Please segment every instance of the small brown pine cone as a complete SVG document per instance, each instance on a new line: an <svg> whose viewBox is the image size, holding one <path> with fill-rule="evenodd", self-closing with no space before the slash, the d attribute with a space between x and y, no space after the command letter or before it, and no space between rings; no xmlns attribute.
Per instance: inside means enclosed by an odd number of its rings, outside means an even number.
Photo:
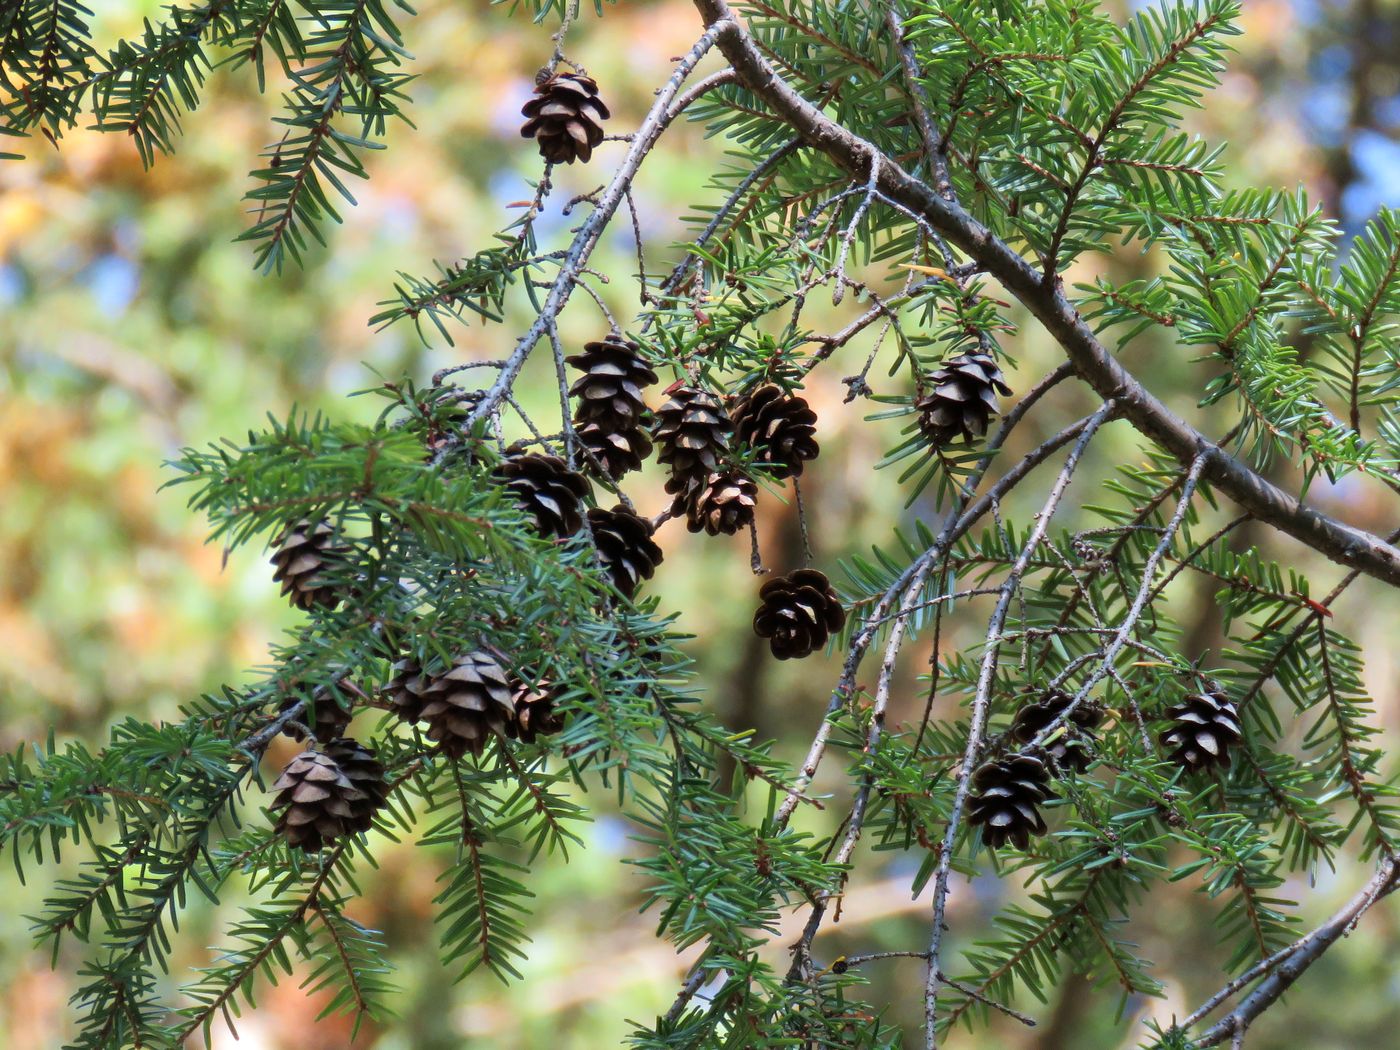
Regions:
<svg viewBox="0 0 1400 1050"><path fill-rule="evenodd" d="M543 158L553 163L573 163L576 159L586 162L590 159L592 151L604 138L602 122L610 117L610 112L599 96L597 83L591 78L575 71L553 74L536 85L534 95L521 110L527 119L521 129L521 136L536 139Z"/></svg>
<svg viewBox="0 0 1400 1050"><path fill-rule="evenodd" d="M814 436L817 416L802 397L786 395L777 385L767 384L740 398L733 407L732 416L737 441L756 452L756 461L778 479L801 475L806 462L817 457L819 448Z"/></svg>
<svg viewBox="0 0 1400 1050"><path fill-rule="evenodd" d="M349 799L350 813L346 820L347 829L352 832L364 832L371 829L375 813L384 804L388 791L384 767L375 757L373 752L353 739L342 737L330 742L326 747L326 753L339 767L342 772L359 793L360 797Z"/></svg>
<svg viewBox="0 0 1400 1050"><path fill-rule="evenodd" d="M760 637L768 639L774 656L782 660L805 657L825 647L829 636L844 627L845 612L824 573L811 569L799 569L785 576L775 577L764 584L759 593L760 605L753 618L753 629Z"/></svg>
<svg viewBox="0 0 1400 1050"><path fill-rule="evenodd" d="M582 476L570 470L562 459L553 455L523 454L506 458L497 469L498 475L517 498L522 508L533 517L542 536L567 537L577 533L583 522L583 502L589 487Z"/></svg>
<svg viewBox="0 0 1400 1050"><path fill-rule="evenodd" d="M306 740L307 736L302 727L310 728L312 738L323 744L341 736L353 718L353 710L341 704L328 686L318 685L311 692L309 703L295 719L296 724L288 724L282 732L299 742ZM301 698L294 695L286 698L279 707L279 713L284 713L297 703L301 702ZM357 691L347 682L341 682L340 692L354 696Z"/></svg>
<svg viewBox="0 0 1400 1050"><path fill-rule="evenodd" d="M576 424L595 423L606 432L635 428L648 413L642 390L658 381L656 372L640 357L637 344L611 334L602 341L586 343L582 353L568 357L566 362L584 374L572 385L569 392L577 401L574 419Z"/></svg>
<svg viewBox="0 0 1400 1050"><path fill-rule="evenodd" d="M1091 747L1095 740L1094 730L1103 720L1102 708L1086 699L1075 708L1055 739L1043 748L1043 753L1057 769L1085 773L1092 759ZM1011 727L1011 735L1018 743L1028 744L1069 706L1073 697L1056 688L1045 692L1036 699L1027 701L1017 712Z"/></svg>
<svg viewBox="0 0 1400 1050"><path fill-rule="evenodd" d="M708 392L692 388L681 388L673 393L671 399L656 412L656 424L653 434L658 450L658 462L669 465L674 481L702 483L720 468L720 461L728 446L728 436L733 429L733 425L718 398Z"/></svg>
<svg viewBox="0 0 1400 1050"><path fill-rule="evenodd" d="M647 432L640 424L612 430L607 429L595 422L587 422L577 428L576 433L580 443L588 454L582 458L585 466L599 468L614 482L630 471L639 469L652 450L652 443Z"/></svg>
<svg viewBox="0 0 1400 1050"><path fill-rule="evenodd" d="M918 426L931 446L936 449L947 446L961 437L970 441L985 435L990 419L999 413L998 391L1005 397L1012 393L994 359L988 354L975 352L954 357L937 369L929 379L930 391L917 398Z"/></svg>
<svg viewBox="0 0 1400 1050"><path fill-rule="evenodd" d="M419 720L424 706L427 702L426 691L430 682L418 660L410 655L393 664L393 675L383 689L395 714L404 721L411 724Z"/></svg>
<svg viewBox="0 0 1400 1050"><path fill-rule="evenodd" d="M609 510L597 508L588 510L588 519L600 558L617 590L630 599L634 596L641 580L652 578L656 567L663 559L662 549L651 539L654 531L651 522L620 504Z"/></svg>
<svg viewBox="0 0 1400 1050"><path fill-rule="evenodd" d="M1055 796L1051 789L1048 770L1040 760L1026 755L1017 755L1006 759L987 762L974 772L971 785L973 794L968 803L968 823L981 828L984 841L992 849L998 849L1009 841L1022 851L1028 849L1030 837L1046 835L1047 827L1037 806Z"/></svg>
<svg viewBox="0 0 1400 1050"><path fill-rule="evenodd" d="M271 561L275 568L274 581L281 583L281 594L287 597L294 606L308 611L314 608L334 609L342 599L338 586L328 581L325 574L327 566L343 559L349 548L335 541L333 527L325 521L312 522L306 518L286 526L273 542L275 549Z"/></svg>
<svg viewBox="0 0 1400 1050"><path fill-rule="evenodd" d="M562 730L566 722L556 709L555 687L547 681L533 685L521 680L515 687L513 697L515 717L508 727L508 735L531 745L538 737L552 735Z"/></svg>
<svg viewBox="0 0 1400 1050"><path fill-rule="evenodd" d="M318 751L308 750L294 757L271 787L277 795L270 808L280 811L274 828L292 847L313 853L349 834L355 804L363 802L363 795L331 756Z"/></svg>
<svg viewBox="0 0 1400 1050"><path fill-rule="evenodd" d="M1237 709L1224 692L1217 687L1201 693L1186 696L1181 703L1171 708L1167 714L1174 724L1158 736L1161 746L1170 750L1169 757L1189 773L1214 766L1227 770L1231 761L1228 751L1243 741L1242 726Z"/></svg>
<svg viewBox="0 0 1400 1050"><path fill-rule="evenodd" d="M428 726L427 736L449 757L458 758L469 752L479 756L493 736L505 735L514 719L512 689L504 671L494 657L478 649L455 658L450 668L439 674L432 674L423 695L426 702L421 710L420 720Z"/></svg>
<svg viewBox="0 0 1400 1050"><path fill-rule="evenodd" d="M709 535L733 535L753 522L757 493L756 483L742 474L733 471L709 475L704 484L687 486L677 497L674 507L685 511L688 531L697 533L703 530Z"/></svg>

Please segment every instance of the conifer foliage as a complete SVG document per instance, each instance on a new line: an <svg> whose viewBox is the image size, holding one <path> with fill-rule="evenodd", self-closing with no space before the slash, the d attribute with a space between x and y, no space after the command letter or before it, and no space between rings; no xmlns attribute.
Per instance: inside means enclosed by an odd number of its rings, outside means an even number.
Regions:
<svg viewBox="0 0 1400 1050"><path fill-rule="evenodd" d="M634 1047L899 1046L874 958L832 961L828 922L847 888L868 878L868 845L910 854L913 889L932 896L926 934L902 951L924 969L922 1031L904 1042L933 1050L998 1009L1014 1017L1071 970L1130 998L1162 994L1152 967L1119 932L1155 883L1199 885L1230 947L1217 997L1144 1039L1162 1050L1235 1041L1400 881L1400 808L1355 644L1332 626L1331 607L1369 586L1395 605L1400 549L1307 499L1320 478L1360 486L1393 504L1400 459L1396 335L1400 304L1400 213L1386 208L1348 245L1302 192L1222 188L1223 154L1178 126L1220 78L1241 16L1237 0L1157 0L1119 23L1094 0L696 0L696 40L655 93L627 101L642 120L608 141L601 87L567 58L580 21L577 0L528 0L546 63L522 129L540 148L539 206L548 202L550 164L588 162L603 184L561 244L538 243L533 211L435 276L402 277L371 324L412 321L426 337L499 320L517 295L535 316L479 387L468 365L378 386L385 411L369 426L294 413L241 440L183 452L175 484L234 558L272 548L273 575L305 619L247 684L190 700L172 721L119 720L101 749L56 739L0 758L0 841L23 872L76 855L82 866L50 888L34 929L45 947L85 942L74 1047L185 1047L289 974L331 991L331 1010L380 1017L389 985L383 939L345 913L385 833L448 857L436 906L444 965L515 980L529 940L530 865L566 861L601 784L635 823L648 904L661 938L697 952L670 1008L631 1033ZM3 132L62 140L82 123L129 137L146 164L169 151L214 76L286 85L282 126L252 178L251 261L277 271L323 234L392 121L406 119L413 25L409 5L349 0L215 0L171 10L130 41L94 43L87 9L62 0L6 4L0 14ZM871 401L905 428L888 453L914 508L872 556L788 566L759 590L754 626L778 658L807 657L834 677L803 759L727 729L693 687L666 597L648 586L679 525L720 538L755 526L762 502L823 484L816 410L793 391L847 361L848 413ZM688 246L639 245L640 310L596 343L566 348L556 321L581 286L603 303L590 258L643 168L684 114L729 151ZM182 910L237 883L257 895L198 974L167 973ZM1200 361L1200 406L1183 420L1133 374L1132 340L1157 328ZM1009 874L1030 893L960 956L949 943L954 873ZM1338 915L1308 931L1280 887L1341 859L1371 869ZM1229 542L1243 521L1346 569L1321 585ZM1177 619L1176 580L1217 590L1228 641L1193 653ZM530 356L551 359L561 383L558 426L535 427L512 390ZM1129 241L1152 277L1066 286L1071 262ZM934 654L926 685L934 717L898 722L890 704L915 641ZM1045 377L1017 370L1017 322L1041 327L1065 360ZM1102 484L1096 528L1066 535L1056 515L1070 485ZM1141 447L1133 462L1091 480L1089 448L1109 430ZM769 944L787 912L804 915L787 966ZM306 748L278 771L264 755L286 732ZM980 634L964 653L945 645L951 616ZM824 331L807 308L822 292L842 315ZM741 559L746 543L702 540Z"/></svg>

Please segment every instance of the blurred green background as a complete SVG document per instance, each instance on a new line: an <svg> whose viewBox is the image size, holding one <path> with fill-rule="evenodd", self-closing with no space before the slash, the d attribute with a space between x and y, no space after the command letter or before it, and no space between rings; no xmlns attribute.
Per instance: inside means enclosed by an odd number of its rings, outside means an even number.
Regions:
<svg viewBox="0 0 1400 1050"><path fill-rule="evenodd" d="M257 276L249 247L232 242L244 226L249 167L278 133L249 72L216 73L175 154L145 173L125 136L75 132L56 149L39 138L0 170L0 743L10 749L49 730L99 740L115 717L173 718L182 699L240 677L294 621L257 550L239 551L226 566L177 492L158 492L177 449L239 434L294 405L366 418L379 402L345 395L402 373L423 382L437 366L500 356L530 316L519 302L503 326L456 329L456 346L424 342L406 325L375 333L365 324L400 270L421 276L485 245L540 171L534 148L518 139L518 110L550 48L548 30L480 1L426 0L401 23L421 77L410 87L417 130L397 126L326 249L284 276ZM396 953L399 1021L366 1025L353 1045L341 1020L311 1023L319 1008L288 980L240 1024L241 1048L576 1048L618 1045L634 1019L666 1008L686 961L651 938L652 918L637 913L643 883L622 861L637 849L603 797L583 851L538 862L530 880L539 900L526 979L506 988L482 972L457 985L436 961L431 900L444 857L383 841L357 917L384 929ZM1231 184L1306 185L1352 230L1380 203L1400 201L1400 4L1386 0L1247 0L1238 59L1191 125L1205 136L1232 141L1226 167ZM776 664L748 629L752 581L746 538L698 540L670 524L661 537L668 558L652 587L692 632L707 701L734 726L778 738L780 753L796 761L820 718L835 667L818 656L799 668ZM1400 1010L1400 900L1377 910L1249 1035L1251 1049L1392 1046ZM898 434L894 424L863 424L864 405L843 405L840 376L858 370L867 342L814 376L806 394L821 417L822 457L803 479L818 565L888 539L892 525L930 508L905 509L893 477L869 469ZM618 133L632 128L699 25L689 2L621 3L575 28L569 50L601 82ZM67 943L55 971L29 947L28 920L52 871L33 869L22 887L6 864L0 889L0 1046L28 1050L60 1046L80 947ZM1225 954L1211 925L1218 907L1185 884L1156 890L1131 927L1168 987L1167 999L1123 1004L1131 1019L1185 1012L1217 985ZM818 942L819 953L905 949L925 942L928 901L908 898L916 858L866 852L838 924ZM694 126L677 126L645 165L635 193L653 272L668 264L723 150ZM1093 1050L1137 1045L1141 1026L1114 1024L1115 994L1070 980L1041 1008L1026 996L1018 1005L1046 1019L1033 1031L995 1018L987 1035L953 1037L952 1046ZM1337 624L1363 644L1378 712L1392 734L1399 712L1392 594L1384 617L1363 583L1340 606ZM1176 409L1189 414L1208 372L1179 348L1145 337L1125 354ZM620 318L637 309L634 245L625 218L605 240L594 265L614 277L603 293ZM867 967L874 1002L892 1002L891 1016L915 1024L923 973L907 959ZM954 934L966 944L1017 888L988 878L954 888ZM780 572L797 566L800 550L794 508L769 495L759 509L765 563ZM596 187L625 147L613 142L590 165L562 171L540 237L567 238L561 202ZM1352 864L1283 887L1317 916L1351 892L1361 871ZM150 0L97 0L99 41L133 32L160 9ZM1197 625L1183 641L1192 654L1220 644L1211 591L1189 583L1178 597ZM1374 531L1393 529L1395 515L1365 486L1319 494ZM184 926L178 966L198 966L229 916L201 906ZM1020 364L1012 379L1023 388L1056 362L1053 347L1031 329L1007 343ZM1068 386L1018 439L1028 445L1091 402ZM917 718L924 700L914 677L928 662L927 640L911 647L894 717ZM1139 454L1137 439L1119 423L1095 451L1098 477ZM580 295L564 317L563 336L572 348L604 331L597 311ZM1087 259L1073 277L1142 275L1145 260ZM528 372L528 399L545 414L555 398L552 370ZM1100 493L1087 470L1063 514L1069 526ZM648 473L629 490L648 514L662 506L659 480ZM835 330L862 307L811 307L811 323ZM971 643L980 627L972 614L945 631L946 648ZM1239 529L1288 565L1300 552ZM1323 588L1338 577L1335 567L1301 562ZM839 766L830 763L822 790L843 790Z"/></svg>

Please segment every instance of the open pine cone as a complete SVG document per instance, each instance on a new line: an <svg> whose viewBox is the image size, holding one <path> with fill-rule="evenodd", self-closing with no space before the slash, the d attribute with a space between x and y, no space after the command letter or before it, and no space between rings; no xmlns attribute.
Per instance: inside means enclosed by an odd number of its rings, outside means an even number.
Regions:
<svg viewBox="0 0 1400 1050"><path fill-rule="evenodd" d="M604 139L602 122L610 117L610 112L599 96L597 84L592 78L578 72L564 72L548 76L536 85L534 95L522 108L522 115L527 118L521 129L522 137L536 138L542 158L553 163L572 163L576 160L589 161L593 149Z"/></svg>
<svg viewBox="0 0 1400 1050"><path fill-rule="evenodd" d="M845 624L845 612L823 572L811 569L799 569L785 576L776 577L764 583L759 593L760 605L753 618L753 629L761 637L769 640L773 655L780 660L804 657L823 648L831 634L840 630Z"/></svg>
<svg viewBox="0 0 1400 1050"><path fill-rule="evenodd" d="M653 530L651 522L620 504L610 510L590 509L587 516L600 558L617 590L631 599L642 579L651 579L657 565L664 559L662 549L652 540Z"/></svg>
<svg viewBox="0 0 1400 1050"><path fill-rule="evenodd" d="M425 702L418 718L427 725L427 735L448 757L459 758L468 753L480 755L492 737L507 734L515 716L512 687L500 665L492 655L477 649L453 659L451 667L439 674L430 674L422 695Z"/></svg>
<svg viewBox="0 0 1400 1050"><path fill-rule="evenodd" d="M970 441L985 435L990 419L999 413L998 391L1005 397L1012 393L994 359L985 353L975 352L956 357L946 362L933 373L929 381L931 389L916 400L919 427L931 446L936 449L949 445L961 437Z"/></svg>
<svg viewBox="0 0 1400 1050"><path fill-rule="evenodd" d="M314 853L350 833L356 805L365 802L365 795L328 754L309 749L294 757L271 787L277 794L270 808L279 812L275 828L291 847Z"/></svg>
<svg viewBox="0 0 1400 1050"><path fill-rule="evenodd" d="M1045 765L1038 759L1022 754L1005 759L989 761L974 771L971 784L973 794L968 803L968 824L982 827L983 838L989 848L996 849L1011 841L1020 850L1028 849L1030 837L1046 835L1047 826L1038 808L1040 804L1055 797Z"/></svg>
<svg viewBox="0 0 1400 1050"><path fill-rule="evenodd" d="M758 487L751 479L737 472L730 471L710 475L703 484L691 484L678 494L673 504L673 510L684 510L688 530L693 533L703 531L712 536L721 534L733 535L753 522Z"/></svg>
<svg viewBox="0 0 1400 1050"><path fill-rule="evenodd" d="M576 426L575 432L580 444L588 453L583 458L584 468L597 466L614 482L630 471L639 469L652 450L652 442L644 426L640 424L610 430L595 421Z"/></svg>
<svg viewBox="0 0 1400 1050"><path fill-rule="evenodd" d="M523 454L505 458L497 469L498 475L517 498L522 508L533 517L541 534L546 537L565 537L573 535L581 528L583 519L583 502L589 487L582 476L570 470L562 459L553 455Z"/></svg>
<svg viewBox="0 0 1400 1050"><path fill-rule="evenodd" d="M1158 736L1161 746L1170 750L1170 758L1190 773L1212 766L1227 769L1231 762L1228 750L1242 743L1243 733L1238 711L1223 690L1216 688L1200 693L1188 695L1167 713L1174 724Z"/></svg>
<svg viewBox="0 0 1400 1050"><path fill-rule="evenodd" d="M386 697L395 714L402 720L410 724L418 720L427 701L426 692L429 682L419 661L412 656L406 656L393 664L393 676L384 687Z"/></svg>
<svg viewBox="0 0 1400 1050"><path fill-rule="evenodd" d="M767 384L738 399L731 413L737 441L752 448L756 455L756 461L778 479L801 475L806 462L817 457L819 449L814 436L817 416L802 397L786 394L777 385Z"/></svg>
<svg viewBox="0 0 1400 1050"><path fill-rule="evenodd" d="M637 345L614 334L601 341L586 343L583 353L567 358L568 363L584 373L571 387L570 392L577 400L574 423L579 441L589 454L584 460L586 466L595 464L613 481L638 468L653 449L648 431L649 415L642 391L657 381L656 374L639 355Z"/></svg>
<svg viewBox="0 0 1400 1050"><path fill-rule="evenodd" d="M1057 737L1044 747L1044 754L1056 769L1085 773L1092 758L1090 748L1095 738L1093 731L1103 720L1103 709L1085 699L1073 711ZM1011 728L1011 735L1018 743L1028 744L1059 716L1072 701L1072 697L1059 689L1046 691L1037 699L1026 702L1017 712Z"/></svg>
<svg viewBox="0 0 1400 1050"><path fill-rule="evenodd" d="M642 391L657 382L657 374L640 356L637 344L615 335L610 335L603 340L585 344L583 353L567 357L567 363L584 374L571 386L569 393L578 400L574 419L577 423L596 422L606 430L618 430L636 425L648 411Z"/></svg>
<svg viewBox="0 0 1400 1050"><path fill-rule="evenodd" d="M296 720L300 725L287 725L282 732L299 742L308 739L301 726L311 729L311 737L322 744L341 736L353 718L353 711L339 702L331 689L323 685L317 685L311 692L309 710L304 708ZM301 700L293 694L287 697L279 706L279 713L284 713ZM346 682L342 682L341 692L353 695L356 691Z"/></svg>
<svg viewBox="0 0 1400 1050"><path fill-rule="evenodd" d="M361 796L348 798L350 812L346 819L347 829L352 832L363 832L372 829L374 815L387 798L388 787L383 766L369 749L351 738L340 737L326 745L326 755L332 759Z"/></svg>
<svg viewBox="0 0 1400 1050"><path fill-rule="evenodd" d="M532 685L522 680L516 684L513 696L515 719L508 725L508 735L529 744L534 743L539 736L551 736L564 728L564 718L557 712L554 686L547 681Z"/></svg>
<svg viewBox="0 0 1400 1050"><path fill-rule="evenodd" d="M271 561L275 568L274 581L281 583L281 594L289 598L293 605L304 610L316 608L333 609L341 602L339 588L325 577L326 567L342 558L349 548L336 542L332 526L328 522L303 519L286 527L273 542L275 549Z"/></svg>
<svg viewBox="0 0 1400 1050"><path fill-rule="evenodd" d="M689 484L702 485L709 476L720 470L721 459L728 447L728 436L734 427L718 398L703 390L684 387L672 393L671 399L656 412L656 424L653 435L658 447L658 462L670 465L673 480L679 488ZM668 484L668 491L675 493L677 489Z"/></svg>

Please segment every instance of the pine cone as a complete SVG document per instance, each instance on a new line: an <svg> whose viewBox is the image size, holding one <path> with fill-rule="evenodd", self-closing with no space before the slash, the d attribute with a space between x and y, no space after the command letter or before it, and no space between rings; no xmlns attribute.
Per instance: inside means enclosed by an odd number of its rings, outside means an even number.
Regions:
<svg viewBox="0 0 1400 1050"><path fill-rule="evenodd" d="M506 458L497 469L498 475L515 495L522 508L534 518L538 529L543 536L566 537L575 534L582 525L583 515L582 502L588 492L587 482L578 474L570 470L562 459L553 455L523 454Z"/></svg>
<svg viewBox="0 0 1400 1050"><path fill-rule="evenodd" d="M352 832L365 832L372 828L374 815L387 798L388 788L383 765L376 759L372 751L351 738L341 737L330 742L326 747L326 755L334 761L361 797L348 799L350 812L346 820L347 829Z"/></svg>
<svg viewBox="0 0 1400 1050"><path fill-rule="evenodd" d="M572 163L577 159L588 162L592 151L605 137L601 122L610 117L610 112L599 96L596 82L588 76L573 71L551 75L536 85L534 95L521 110L527 120L520 130L523 137L536 138L543 158L552 163Z"/></svg>
<svg viewBox="0 0 1400 1050"><path fill-rule="evenodd" d="M565 726L564 718L557 712L554 686L546 681L533 686L522 680L517 684L513 696L515 719L508 727L508 735L530 745L540 736L548 736L560 732Z"/></svg>
<svg viewBox="0 0 1400 1050"><path fill-rule="evenodd" d="M634 596L641 580L651 578L657 565L664 559L662 549L652 540L653 528L649 520L638 515L620 504L610 510L590 509L587 516L601 560L617 590L630 599Z"/></svg>
<svg viewBox="0 0 1400 1050"><path fill-rule="evenodd" d="M703 531L712 536L720 534L733 535L753 522L757 488L752 480L736 471L710 474L704 485L689 485L676 498L672 511L683 509L686 515L688 530L693 533Z"/></svg>
<svg viewBox="0 0 1400 1050"><path fill-rule="evenodd" d="M1242 726L1237 709L1224 691L1217 687L1205 692L1186 696L1182 702L1169 710L1168 715L1173 721L1173 726L1159 735L1160 746L1171 750L1169 757L1190 773L1215 765L1224 770L1231 764L1228 750L1242 743Z"/></svg>
<svg viewBox="0 0 1400 1050"><path fill-rule="evenodd" d="M309 728L312 736L317 742L324 743L341 736L353 718L353 711L339 702L329 687L320 684L312 690L308 705L295 720L299 725L288 724L282 732L299 742L307 739L307 734L303 731L302 726ZM284 713L294 705L301 702L301 697L293 695L287 697L279 707L279 714ZM347 682L341 682L341 692L356 692Z"/></svg>
<svg viewBox="0 0 1400 1050"><path fill-rule="evenodd" d="M276 548L270 562L275 566L274 581L282 583L280 594L288 597L293 605L307 611L317 607L329 610L336 608L341 599L337 586L326 579L322 572L328 565L343 559L349 548L334 541L334 529L325 521L314 522L304 519L288 525L272 543Z"/></svg>
<svg viewBox="0 0 1400 1050"><path fill-rule="evenodd" d="M270 808L281 811L274 828L294 848L314 852L348 834L357 804L363 804L366 797L329 755L309 749L294 757L271 787L277 795Z"/></svg>
<svg viewBox="0 0 1400 1050"><path fill-rule="evenodd" d="M769 640L773 655L780 660L804 657L823 648L829 635L840 630L845 624L845 612L824 573L811 569L799 569L785 576L775 577L764 584L759 593L760 605L753 618L753 627L756 634Z"/></svg>
<svg viewBox="0 0 1400 1050"><path fill-rule="evenodd" d="M430 683L419 661L411 656L407 656L393 664L394 674L384 688L388 700L395 714L403 721L411 724L419 720L427 700L426 691Z"/></svg>
<svg viewBox="0 0 1400 1050"><path fill-rule="evenodd" d="M455 658L450 668L441 674L431 675L423 694L425 702L418 718L428 726L427 736L449 757L458 758L469 752L479 756L493 735L504 735L515 717L511 686L499 663L484 651L478 650Z"/></svg>
<svg viewBox="0 0 1400 1050"><path fill-rule="evenodd" d="M603 341L586 343L583 353L568 357L566 362L584 374L571 386L569 393L578 399L574 422L581 424L595 422L608 431L628 429L639 423L648 411L642 391L658 381L655 371L639 356L637 344L609 334Z"/></svg>
<svg viewBox="0 0 1400 1050"><path fill-rule="evenodd" d="M652 450L652 442L641 423L610 431L594 421L576 427L576 434L581 444L589 453L584 462L589 466L597 465L611 480L616 481L629 471L639 469Z"/></svg>
<svg viewBox="0 0 1400 1050"><path fill-rule="evenodd" d="M987 762L975 771L972 778L973 795L969 801L968 824L982 827L983 838L990 849L998 849L1009 841L1021 850L1028 849L1030 835L1043 836L1048 830L1037 806L1055 796L1049 785L1049 774L1043 762L1029 756L1017 755L1006 759Z"/></svg>
<svg viewBox="0 0 1400 1050"><path fill-rule="evenodd" d="M918 426L932 447L941 448L963 437L969 441L985 435L990 418L1000 412L996 391L1008 397L1012 392L992 357L984 353L976 352L954 357L935 371L930 378L931 392L920 396L914 404L919 413Z"/></svg>
<svg viewBox="0 0 1400 1050"><path fill-rule="evenodd" d="M720 459L727 448L728 435L734 427L718 398L705 391L683 387L675 392L667 403L657 411L654 437L658 447L658 462L670 465L673 480L678 486L689 483L699 486L720 468ZM678 490L669 485L667 490L674 493Z"/></svg>
<svg viewBox="0 0 1400 1050"><path fill-rule="evenodd" d="M637 344L611 334L604 341L587 343L583 353L569 357L567 362L584 373L569 390L578 400L574 420L577 435L592 459L611 478L615 480L638 468L653 448L646 428L649 418L642 390L658 381L656 373L639 357Z"/></svg>
<svg viewBox="0 0 1400 1050"><path fill-rule="evenodd" d="M1092 759L1090 746L1095 739L1093 731L1103 720L1103 711L1099 706L1085 700L1076 707L1062 727L1059 736L1042 750L1055 768L1062 770L1071 769L1080 774L1086 771ZM1074 698L1062 691L1055 689L1046 692L1037 699L1026 702L1017 712L1011 728L1011 737L1021 744L1028 744L1063 712Z"/></svg>
<svg viewBox="0 0 1400 1050"><path fill-rule="evenodd" d="M815 459L820 451L814 437L817 416L802 397L786 395L777 385L767 384L740 398L733 407L732 416L737 441L754 449L757 463L767 468L774 478L781 479L801 475L806 461Z"/></svg>

